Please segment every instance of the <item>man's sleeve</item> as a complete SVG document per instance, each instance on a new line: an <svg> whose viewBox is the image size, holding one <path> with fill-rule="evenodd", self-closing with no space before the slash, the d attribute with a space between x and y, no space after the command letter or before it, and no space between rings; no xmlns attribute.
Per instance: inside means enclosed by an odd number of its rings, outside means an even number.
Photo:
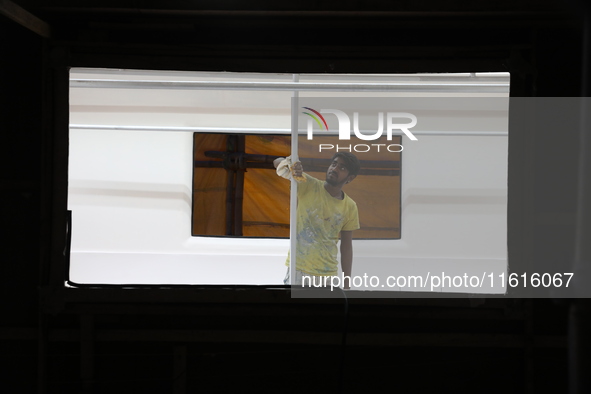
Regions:
<svg viewBox="0 0 591 394"><path fill-rule="evenodd" d="M352 202L352 206L350 210L349 216L347 221L343 227L341 231L351 231L356 230L360 228L357 206L355 202Z"/></svg>

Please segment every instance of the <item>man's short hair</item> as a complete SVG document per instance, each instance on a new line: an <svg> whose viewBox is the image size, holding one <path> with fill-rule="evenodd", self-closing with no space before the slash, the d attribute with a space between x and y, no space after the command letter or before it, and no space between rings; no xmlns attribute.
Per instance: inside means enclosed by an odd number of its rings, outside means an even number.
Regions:
<svg viewBox="0 0 591 394"><path fill-rule="evenodd" d="M348 171L349 171L349 175L357 175L361 167L360 161L358 159L355 155L349 152L338 152L333 155L332 159L333 161L338 157L342 158Z"/></svg>

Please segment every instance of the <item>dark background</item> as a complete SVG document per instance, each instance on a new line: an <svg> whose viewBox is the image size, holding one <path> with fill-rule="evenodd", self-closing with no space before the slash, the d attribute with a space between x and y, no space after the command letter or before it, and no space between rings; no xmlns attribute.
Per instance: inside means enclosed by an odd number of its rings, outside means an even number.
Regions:
<svg viewBox="0 0 591 394"><path fill-rule="evenodd" d="M500 298L345 300L292 300L288 289L196 287L142 288L64 288L67 268L67 245L68 67L95 67L170 70L312 73L389 73L510 71L512 97L551 97L588 96L589 12L582 1L365 1L240 2L127 0L74 2L69 0L0 2L0 97L2 229L0 352L2 387L7 392L23 393L234 392L414 392L495 393L588 392L589 316L587 301ZM509 160L509 261L535 269L553 262L591 261L580 241L589 238L589 196L577 207L580 140L576 128L542 132L510 121Z"/></svg>

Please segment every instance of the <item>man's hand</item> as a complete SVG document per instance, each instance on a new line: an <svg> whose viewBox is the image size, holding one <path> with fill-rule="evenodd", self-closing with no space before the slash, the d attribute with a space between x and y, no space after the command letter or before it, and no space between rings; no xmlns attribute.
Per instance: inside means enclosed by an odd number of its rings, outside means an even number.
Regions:
<svg viewBox="0 0 591 394"><path fill-rule="evenodd" d="M298 177L302 177L303 175L303 167L301 163L301 162L298 161L292 165L292 173L296 178Z"/></svg>
<svg viewBox="0 0 591 394"><path fill-rule="evenodd" d="M291 166L291 173L294 179L298 182L306 182L307 180L305 176L303 176L303 168L302 163L298 161Z"/></svg>
<svg viewBox="0 0 591 394"><path fill-rule="evenodd" d="M291 163L290 157L286 158L281 157L274 160L273 163L277 170L278 175L284 178L289 179L293 178L298 182L306 182L306 178L303 174L303 168L301 162Z"/></svg>

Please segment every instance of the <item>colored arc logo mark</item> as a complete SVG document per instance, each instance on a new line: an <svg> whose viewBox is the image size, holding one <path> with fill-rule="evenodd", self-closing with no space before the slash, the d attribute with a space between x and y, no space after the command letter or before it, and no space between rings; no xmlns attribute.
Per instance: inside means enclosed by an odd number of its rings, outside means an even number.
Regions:
<svg viewBox="0 0 591 394"><path fill-rule="evenodd" d="M302 112L305 114L313 118L317 123L322 130L324 124L326 131L328 131L328 126L326 121L324 117L317 111L309 107L301 107L312 112L318 116L316 116L312 114L307 112ZM320 120L321 119L323 123L323 125ZM318 118L319 116L320 118L319 120Z"/></svg>

